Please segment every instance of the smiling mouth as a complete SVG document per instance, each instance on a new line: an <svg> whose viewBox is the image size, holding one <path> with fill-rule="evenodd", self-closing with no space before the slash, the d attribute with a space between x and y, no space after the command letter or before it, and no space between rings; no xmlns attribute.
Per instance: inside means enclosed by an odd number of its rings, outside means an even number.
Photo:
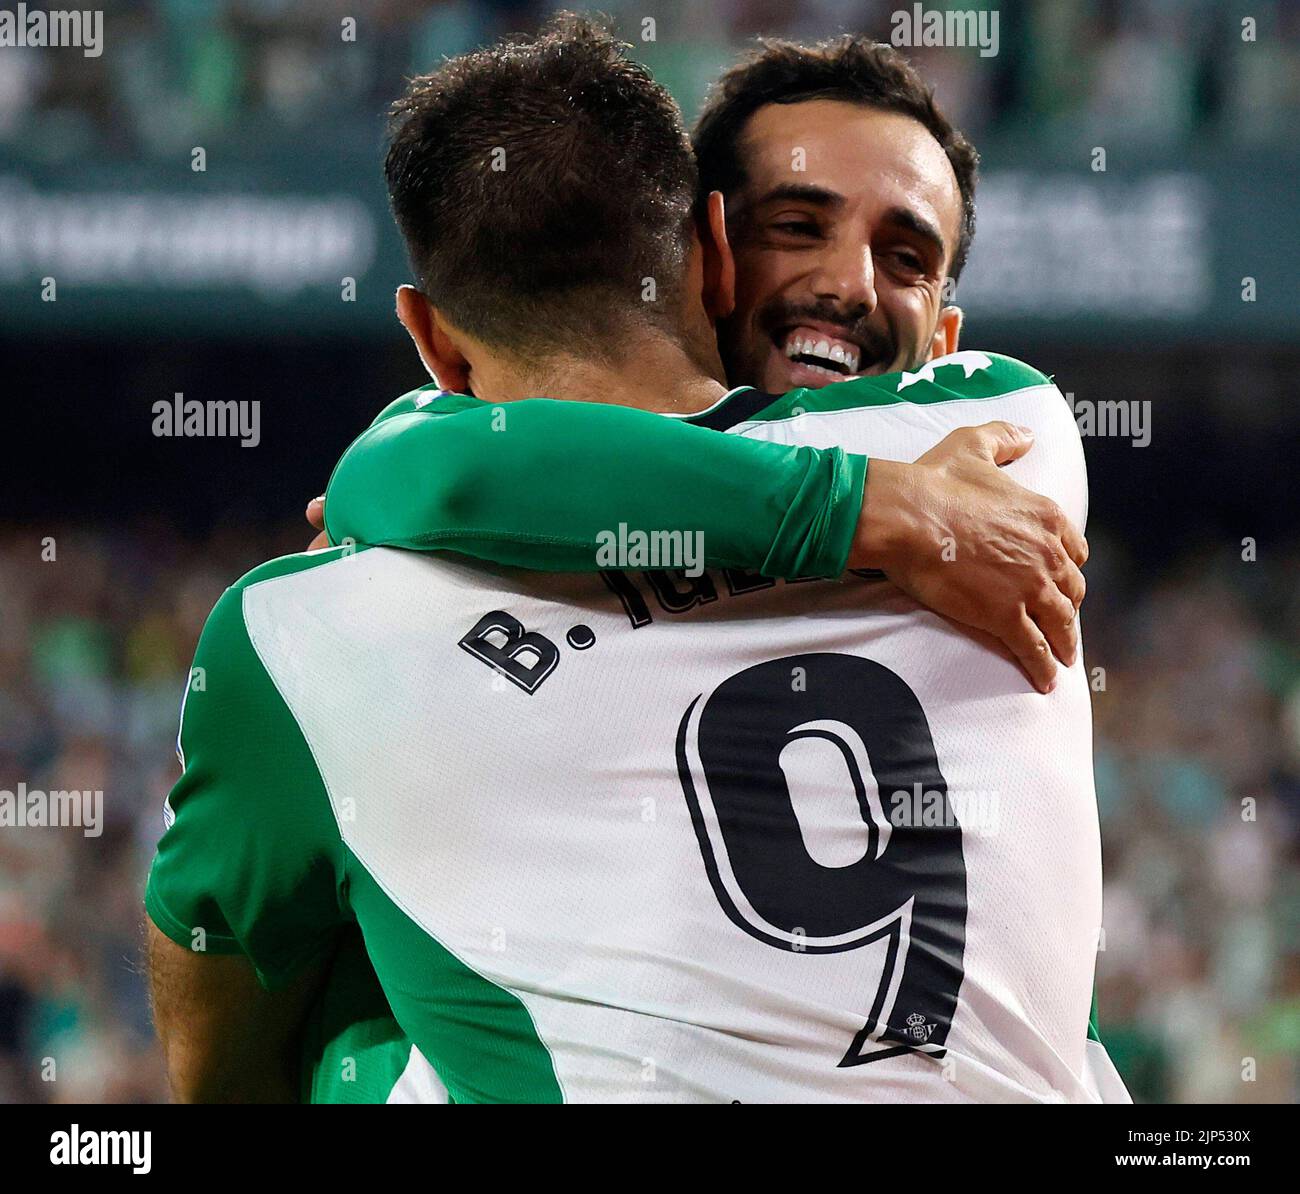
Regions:
<svg viewBox="0 0 1300 1194"><path fill-rule="evenodd" d="M861 376L860 371L862 352L857 344L844 338L830 335L823 331L802 326L798 326L781 331L774 339L777 346L788 359L835 380L845 380Z"/></svg>

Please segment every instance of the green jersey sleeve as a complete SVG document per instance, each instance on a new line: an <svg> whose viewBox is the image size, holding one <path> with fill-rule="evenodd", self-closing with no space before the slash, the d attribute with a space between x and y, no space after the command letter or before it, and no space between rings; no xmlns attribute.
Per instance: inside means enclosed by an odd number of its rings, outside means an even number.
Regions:
<svg viewBox="0 0 1300 1194"><path fill-rule="evenodd" d="M330 948L344 922L343 849L325 789L305 737L262 664L242 614L244 593L257 582L334 559L337 551L281 559L260 567L225 592L210 615L201 636L182 709L178 748L183 770L166 803L169 824L159 844L147 882L144 904L151 919L166 936L189 949L248 956L263 986L277 988Z"/></svg>
<svg viewBox="0 0 1300 1194"><path fill-rule="evenodd" d="M326 519L330 542L396 546L420 550L448 549L495 562L545 571L598 570L598 537L624 525L641 531L700 532L706 565L745 568L782 578L838 576L846 567L862 504L868 458L841 450L785 445L740 437L653 413L611 405L531 399L495 406L465 395L441 394L420 404L418 390L390 405L342 457L327 488Z"/></svg>

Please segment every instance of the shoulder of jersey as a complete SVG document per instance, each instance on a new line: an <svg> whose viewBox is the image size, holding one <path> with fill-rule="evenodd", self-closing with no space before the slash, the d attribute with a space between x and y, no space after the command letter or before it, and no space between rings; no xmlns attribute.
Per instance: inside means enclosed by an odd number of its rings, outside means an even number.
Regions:
<svg viewBox="0 0 1300 1194"><path fill-rule="evenodd" d="M755 416L753 421L770 421L808 413L902 404L928 405L942 402L979 400L1000 397L1021 390L1052 384L1050 378L1031 366L1013 358L979 350L963 350L929 361L914 371L904 371L831 384L819 389L798 389L781 396Z"/></svg>
<svg viewBox="0 0 1300 1194"><path fill-rule="evenodd" d="M406 393L389 403L373 420L372 426L395 416L422 411L441 414L448 414L480 404L479 400L472 397L443 389L436 383L428 383Z"/></svg>
<svg viewBox="0 0 1300 1194"><path fill-rule="evenodd" d="M259 564L230 585L223 593L209 618L209 622L220 621L222 617L238 609L244 592L262 583L309 571L315 568L370 551L372 547L362 544L346 544L277 557Z"/></svg>

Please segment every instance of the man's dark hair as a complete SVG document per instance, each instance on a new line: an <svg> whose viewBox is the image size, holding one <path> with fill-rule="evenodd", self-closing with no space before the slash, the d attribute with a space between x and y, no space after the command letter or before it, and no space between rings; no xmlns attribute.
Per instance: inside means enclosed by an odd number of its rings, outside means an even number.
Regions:
<svg viewBox="0 0 1300 1194"><path fill-rule="evenodd" d="M848 35L809 45L774 39L762 41L756 52L724 73L711 90L692 137L699 166L702 195L718 189L729 196L745 184L746 174L739 143L751 115L769 103L791 104L816 99L839 100L908 116L920 122L938 140L954 170L962 202L962 222L949 273L955 283L965 263L974 233L978 155L972 143L948 121L935 103L932 90L903 56L892 47L861 36Z"/></svg>
<svg viewBox="0 0 1300 1194"><path fill-rule="evenodd" d="M604 27L562 12L535 38L515 38L450 60L432 73L415 78L390 111L390 141L385 168L391 203L421 291L454 322L483 341L512 352L561 348L577 339L584 353L609 349L620 332L637 319L675 328L698 182L694 156L676 102ZM646 278L654 278L655 302L642 301Z"/></svg>

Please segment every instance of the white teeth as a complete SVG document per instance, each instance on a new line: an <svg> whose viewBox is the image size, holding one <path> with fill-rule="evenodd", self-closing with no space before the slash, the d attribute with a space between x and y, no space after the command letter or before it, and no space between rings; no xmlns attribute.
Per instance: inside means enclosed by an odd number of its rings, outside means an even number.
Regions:
<svg viewBox="0 0 1300 1194"><path fill-rule="evenodd" d="M787 357L792 359L798 356L815 356L842 367L846 374L851 375L856 374L860 363L860 351L855 347L849 347L839 344L832 345L828 339L816 340L799 335L790 337L785 346L784 352ZM822 371L838 376L844 376L836 370L827 368ZM809 364L812 369L823 367Z"/></svg>

